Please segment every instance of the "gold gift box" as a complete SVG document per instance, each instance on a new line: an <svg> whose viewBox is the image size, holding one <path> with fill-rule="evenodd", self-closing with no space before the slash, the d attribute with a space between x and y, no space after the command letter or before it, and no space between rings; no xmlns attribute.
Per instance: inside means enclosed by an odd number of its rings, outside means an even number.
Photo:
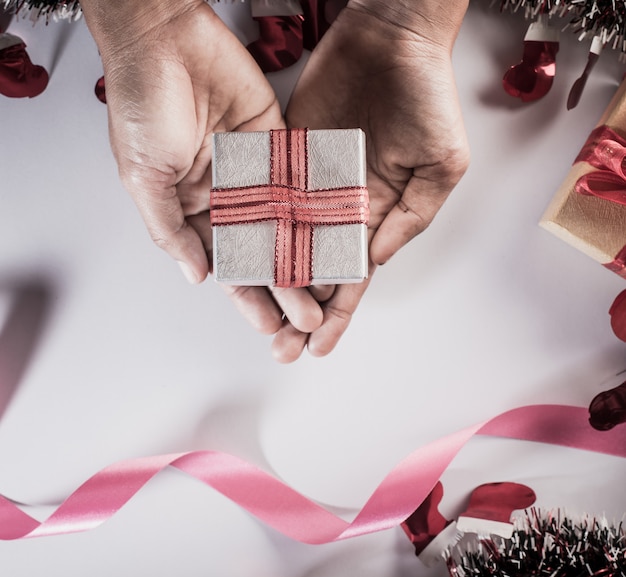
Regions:
<svg viewBox="0 0 626 577"><path fill-rule="evenodd" d="M584 161L579 161L574 164L561 186L547 208L540 221L540 226L579 250L622 276L626 276L623 265L615 262L626 247L626 206L601 198L577 192L576 186L580 178L599 169ZM621 136L626 138L626 81L623 81L601 118L597 126L607 126ZM626 195L626 181L624 181L624 190Z"/></svg>

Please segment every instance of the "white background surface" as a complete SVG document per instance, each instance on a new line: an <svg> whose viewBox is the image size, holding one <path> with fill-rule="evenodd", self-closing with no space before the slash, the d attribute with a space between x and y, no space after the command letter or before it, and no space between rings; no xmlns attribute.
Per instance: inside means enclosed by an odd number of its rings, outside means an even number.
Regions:
<svg viewBox="0 0 626 577"><path fill-rule="evenodd" d="M306 495L353 517L388 471L409 452L435 439L524 403L559 403L585 406L626 363L626 346L612 335L607 310L625 281L536 226L541 214L624 74L615 53L604 53L576 110L565 109L568 90L585 65L587 45L563 33L553 90L538 103L523 105L504 93L500 81L506 68L519 60L526 23L521 15L502 15L482 2L472 3L455 49L454 61L473 157L470 169L429 230L379 271L337 351L324 360L304 356L293 365L279 366L269 356L270 339L253 333L212 281L195 288L186 284L174 262L153 246L129 197L121 188L108 144L105 108L92 93L101 72L98 53L83 24L14 22L9 30L25 38L32 58L53 72L48 90L34 100L0 100L0 493L27 504L58 504L94 472L119 459L196 449L225 450L256 463ZM309 577L347 575L401 577L445 574L445 569L425 570L400 529L325 546L309 546L293 542L264 526L217 493L180 473L166 470L105 525L88 533L0 544L0 571L10 577L144 575L160 576ZM619 517L626 511L624 460L528 443L480 438L469 443L445 474L443 512L452 516L472 489L481 482L514 481L529 484L538 494L538 505ZM248 41L256 34L243 5L222 6L218 12ZM284 100L301 64L272 78ZM42 518L52 510L44 507L31 511Z"/></svg>

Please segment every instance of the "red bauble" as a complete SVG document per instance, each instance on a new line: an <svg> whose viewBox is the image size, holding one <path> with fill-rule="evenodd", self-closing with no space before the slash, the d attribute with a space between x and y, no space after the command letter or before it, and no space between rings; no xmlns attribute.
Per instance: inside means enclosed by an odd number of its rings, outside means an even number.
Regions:
<svg viewBox="0 0 626 577"><path fill-rule="evenodd" d="M616 336L622 341L626 341L626 290L623 290L616 298L609 310L609 312L611 319L611 326Z"/></svg>
<svg viewBox="0 0 626 577"><path fill-rule="evenodd" d="M34 97L42 93L47 86L49 79L47 71L41 66L33 64L26 50L25 42L18 42L0 50L0 94L13 98Z"/></svg>

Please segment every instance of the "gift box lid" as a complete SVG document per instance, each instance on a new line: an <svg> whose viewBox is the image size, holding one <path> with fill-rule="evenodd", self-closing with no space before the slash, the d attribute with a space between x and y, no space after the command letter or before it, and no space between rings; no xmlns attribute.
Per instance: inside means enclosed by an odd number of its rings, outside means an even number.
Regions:
<svg viewBox="0 0 626 577"><path fill-rule="evenodd" d="M345 130L307 130L304 144L306 161L305 178L296 178L313 200L317 191L323 197L330 193L345 196L347 190L356 190L367 199L366 181L365 135L360 129ZM277 220L269 219L258 222L237 223L213 227L213 244L214 276L218 282L245 285L275 285L277 265L275 250L277 239ZM353 216L350 222L330 224L322 222L314 224L310 244L310 284L327 284L359 282L367 278L368 265L367 248L367 225L363 222L352 222ZM272 146L269 132L219 133L214 135L213 190L250 189L250 195L255 187L267 187L272 180ZM304 239L296 250L298 255L309 250ZM246 201L245 192L239 198Z"/></svg>

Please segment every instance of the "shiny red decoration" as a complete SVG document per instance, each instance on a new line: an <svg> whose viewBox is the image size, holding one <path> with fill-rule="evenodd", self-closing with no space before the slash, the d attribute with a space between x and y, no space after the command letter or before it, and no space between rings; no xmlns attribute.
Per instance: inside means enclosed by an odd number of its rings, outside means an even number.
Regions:
<svg viewBox="0 0 626 577"><path fill-rule="evenodd" d="M508 482L485 483L475 488L470 496L468 505L465 510L459 517L459 531L462 518L471 518L478 521L472 524L474 528L484 528L487 533L491 522L510 524L512 515L515 510L523 510L533 505L536 499L534 491L529 486ZM439 480L431 492L414 513L400 525L415 547L416 555L419 556L453 521L448 520L439 512L438 507L442 500L444 491L442 485ZM441 543L442 551L450 543ZM480 520L488 522L481 526Z"/></svg>
<svg viewBox="0 0 626 577"><path fill-rule="evenodd" d="M96 96L102 103L106 104L107 102L106 97L105 82L104 75L97 80L94 91Z"/></svg>
<svg viewBox="0 0 626 577"><path fill-rule="evenodd" d="M259 25L260 38L249 44L247 48L264 72L276 72L292 65L300 59L304 49L312 51L329 28L331 23L345 4L344 0L302 0L303 15L299 16L275 16L255 18Z"/></svg>
<svg viewBox="0 0 626 577"><path fill-rule="evenodd" d="M576 158L575 162L586 162L598 170L584 174L576 183L575 189L578 193L593 196L622 205L626 205L626 173L624 169L626 160L626 139L608 126L602 125L597 127L592 131L585 144Z"/></svg>
<svg viewBox="0 0 626 577"><path fill-rule="evenodd" d="M512 515L515 510L523 510L533 505L536 499L534 491L528 486L516 483L504 482L483 484L472 491L467 509L459 516L510 524Z"/></svg>
<svg viewBox="0 0 626 577"><path fill-rule="evenodd" d="M524 41L524 51L522 61L508 69L503 78L503 87L509 95L520 98L524 102L536 101L546 95L551 88L556 71L556 56L560 43L552 41L536 41Z"/></svg>
<svg viewBox="0 0 626 577"><path fill-rule="evenodd" d="M448 520L439 512L438 507L443 497L443 486L439 480L431 492L414 513L403 522L401 526L415 548L416 555L419 555L452 521Z"/></svg>
<svg viewBox="0 0 626 577"><path fill-rule="evenodd" d="M606 431L611 429L618 425L626 422L626 381L620 385L614 388L599 394L593 399L590 405L589 410L590 415L589 420L591 426L600 431Z"/></svg>
<svg viewBox="0 0 626 577"><path fill-rule="evenodd" d="M617 296L609 310L609 314L611 318L611 326L614 333L619 339L626 342L626 289Z"/></svg>
<svg viewBox="0 0 626 577"><path fill-rule="evenodd" d="M255 18L259 25L260 38L247 46L250 53L264 72L275 72L291 66L300 59L303 51L303 40L302 19L297 16L286 16L276 17L272 16Z"/></svg>
<svg viewBox="0 0 626 577"><path fill-rule="evenodd" d="M27 52L25 43L20 42L0 50L0 93L7 97L18 98L27 97L32 98L42 93L48 85L49 76L44 67L33 64Z"/></svg>

